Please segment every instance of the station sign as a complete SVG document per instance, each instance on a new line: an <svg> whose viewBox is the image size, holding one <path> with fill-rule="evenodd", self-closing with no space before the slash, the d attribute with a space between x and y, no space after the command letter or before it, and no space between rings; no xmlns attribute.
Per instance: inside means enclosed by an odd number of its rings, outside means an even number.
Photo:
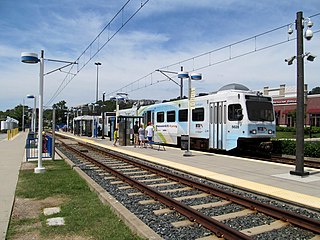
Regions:
<svg viewBox="0 0 320 240"><path fill-rule="evenodd" d="M195 109L195 95L196 91L195 88L191 88L190 91L191 89L190 94L190 104L189 102L190 106L190 109Z"/></svg>

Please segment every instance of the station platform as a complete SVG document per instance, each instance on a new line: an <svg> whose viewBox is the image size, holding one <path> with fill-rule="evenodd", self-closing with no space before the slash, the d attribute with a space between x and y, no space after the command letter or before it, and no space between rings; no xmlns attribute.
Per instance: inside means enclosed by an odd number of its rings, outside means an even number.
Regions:
<svg viewBox="0 0 320 240"><path fill-rule="evenodd" d="M129 146L112 146L112 142L108 139L81 137L66 133L57 133L67 135L85 142L91 143L137 157L143 159L197 175L204 178L213 180L224 183L254 192L266 194L271 197L300 205L306 206L320 211L320 170L305 167L305 171L311 175L303 177L290 174L290 171L295 170L295 166L242 158L210 153L195 151L191 151L194 156L188 157L183 156L184 150L180 150L179 148L165 147L166 151L158 151L155 146L154 149Z"/></svg>
<svg viewBox="0 0 320 240"><path fill-rule="evenodd" d="M14 201L16 187L18 179L20 167L24 159L26 138L27 136L27 132L21 132L10 140L6 140L6 134L0 137L0 151L1 155L0 160L0 182L3 184L0 184L0 240L5 239L8 226Z"/></svg>

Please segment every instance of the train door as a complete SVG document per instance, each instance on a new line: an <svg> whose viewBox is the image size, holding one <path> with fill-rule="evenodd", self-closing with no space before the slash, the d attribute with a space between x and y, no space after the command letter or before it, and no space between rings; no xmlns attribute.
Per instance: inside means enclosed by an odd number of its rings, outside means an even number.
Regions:
<svg viewBox="0 0 320 240"><path fill-rule="evenodd" d="M146 111L145 115L144 116L144 124L148 125L147 124L148 122L152 122L150 123L155 124L154 119L154 112L153 110L151 111Z"/></svg>
<svg viewBox="0 0 320 240"><path fill-rule="evenodd" d="M209 111L210 111L209 142L209 148L220 149L225 149L226 135L226 104L225 100L220 102L211 102Z"/></svg>

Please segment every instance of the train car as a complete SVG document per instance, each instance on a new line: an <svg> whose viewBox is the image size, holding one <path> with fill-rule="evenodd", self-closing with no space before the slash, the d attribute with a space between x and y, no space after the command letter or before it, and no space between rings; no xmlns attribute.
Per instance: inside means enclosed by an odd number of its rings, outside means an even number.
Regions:
<svg viewBox="0 0 320 240"><path fill-rule="evenodd" d="M258 92L252 91L240 84L230 84L223 87L217 92L195 98L195 107L192 111L192 117L190 123L190 136L192 148L202 150L217 149L229 151L235 149L248 149L248 148L271 151L270 139L275 136L275 124L274 111L271 97L265 96ZM166 144L181 146L181 137L188 134L188 99L182 99L145 106L138 108L136 114L144 117L144 123L151 122L154 126L154 141L160 141Z"/></svg>

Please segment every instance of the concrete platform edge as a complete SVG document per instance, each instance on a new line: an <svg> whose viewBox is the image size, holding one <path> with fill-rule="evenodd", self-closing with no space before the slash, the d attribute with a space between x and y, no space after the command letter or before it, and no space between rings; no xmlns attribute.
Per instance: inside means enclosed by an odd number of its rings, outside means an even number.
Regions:
<svg viewBox="0 0 320 240"><path fill-rule="evenodd" d="M57 148L56 150L57 154L66 161L68 165L78 173L80 177L84 179L87 183L90 189L95 192L98 196L101 202L109 205L114 212L134 233L141 237L148 239L158 240L162 239L161 237L132 213L120 203L104 189L89 177L78 167L69 159L61 152Z"/></svg>

